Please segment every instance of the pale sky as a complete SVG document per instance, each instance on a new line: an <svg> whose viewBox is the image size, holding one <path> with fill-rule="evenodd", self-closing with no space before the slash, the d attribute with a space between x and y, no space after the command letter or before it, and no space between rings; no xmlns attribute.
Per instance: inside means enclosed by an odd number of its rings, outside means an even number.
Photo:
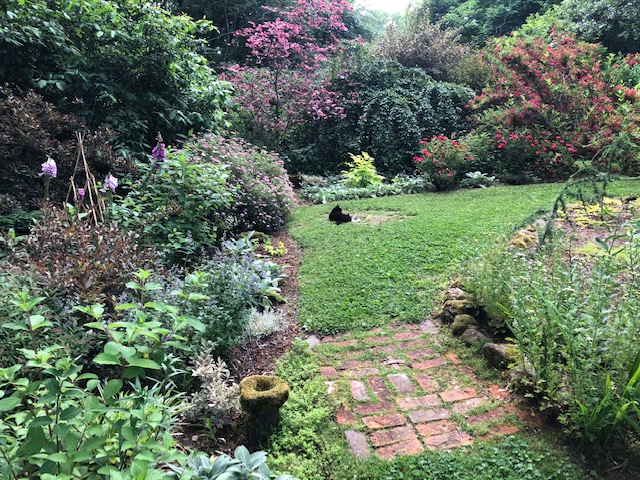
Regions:
<svg viewBox="0 0 640 480"><path fill-rule="evenodd" d="M365 6L371 9L383 11L390 13L395 13L404 12L406 8L412 0L356 0L356 6Z"/></svg>

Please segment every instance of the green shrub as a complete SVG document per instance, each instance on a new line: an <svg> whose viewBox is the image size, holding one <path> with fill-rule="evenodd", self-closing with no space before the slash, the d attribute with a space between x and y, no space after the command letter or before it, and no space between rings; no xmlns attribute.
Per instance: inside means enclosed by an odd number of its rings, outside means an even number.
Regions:
<svg viewBox="0 0 640 480"><path fill-rule="evenodd" d="M192 154L187 150L169 151L161 166L144 163L138 163L139 179L132 182L126 187L129 191L126 196L109 207L112 217L118 224L138 233L140 243L147 246L154 246L165 255L165 261L171 263L196 255L217 243L220 233L226 229L225 221L219 217L224 207L230 205L232 192L225 183L228 177L225 165L212 163Z"/></svg>
<svg viewBox="0 0 640 480"><path fill-rule="evenodd" d="M412 173L414 168L412 159L416 152L415 147L422 138L464 132L468 127L463 115L466 103L473 95L473 91L465 86L433 81L422 69L405 67L394 61L365 61L359 68L345 76L334 80L334 90L340 91L349 99L344 106L346 117L339 121L329 120L311 125L307 130L299 129L292 139L288 168L293 172L316 173L336 172L348 151L366 151L375 158L378 171L385 174Z"/></svg>
<svg viewBox="0 0 640 480"><path fill-rule="evenodd" d="M342 181L347 187L356 188L364 188L373 185L379 185L385 177L378 175L374 163L374 159L365 152L360 155L355 155L349 152L349 155L352 160L351 162L347 162L348 170L342 172L346 178Z"/></svg>
<svg viewBox="0 0 640 480"><path fill-rule="evenodd" d="M170 430L182 408L180 399L171 388L167 375L170 371L171 358L167 353L173 349L190 350L185 338L182 334L185 329L201 327L198 323L180 314L177 307L151 303L139 308L136 304L121 304L118 309L132 312L132 321L111 322L104 317L104 308L99 305L77 308L93 319L85 326L101 332L106 340L101 351L92 361L99 366L112 368L107 380L85 370L70 357L67 346L55 343L50 346L40 345L37 340L37 331L50 336L52 323L34 309L42 298L31 299L26 293L17 299L16 306L23 312L21 317L3 327L26 334L31 343L22 352L26 363L0 369L0 407L3 413L0 432L0 473L7 479L27 477L49 479L98 478L102 476L125 479L128 475L161 478L160 463L184 461L186 456L176 448ZM149 273L141 271L137 273L139 281L129 285L141 292L156 288L147 282ZM151 319L150 312L164 312L172 320L165 326ZM151 372L162 372L158 381L145 386L142 381ZM35 371L35 381L30 381L24 371Z"/></svg>
<svg viewBox="0 0 640 480"><path fill-rule="evenodd" d="M225 220L227 228L236 233L254 230L265 232L273 232L282 228L288 215L296 204L294 193L282 160L276 153L269 152L247 143L238 138L207 134L188 142L184 148L196 161L210 164L224 169L227 174L226 185L233 194L232 201L222 208L220 214Z"/></svg>
<svg viewBox="0 0 640 480"><path fill-rule="evenodd" d="M111 126L118 136L117 141L123 151L142 153L158 131L162 131L167 139L173 143L177 134L186 134L190 129L215 128L221 124L229 92L228 84L218 80L200 52L204 48L204 40L198 40L197 35L213 28L207 20L195 21L185 15L173 15L156 4L127 0L108 0L97 3L90 0L37 0L26 4L19 0L9 0L5 6L6 14L0 20L0 82L12 82L24 90L34 88L48 100L78 118L92 128L105 123Z"/></svg>
<svg viewBox="0 0 640 480"><path fill-rule="evenodd" d="M267 453L260 451L250 453L247 448L242 445L235 449L233 458L225 454L220 455L213 461L204 455L194 456L187 461L188 467L193 471L194 479L201 480L214 480L223 478L226 480L241 480L245 479L266 480L298 480L290 475L272 475L270 470L266 464ZM178 469L179 473L184 473L184 469Z"/></svg>
<svg viewBox="0 0 640 480"><path fill-rule="evenodd" d="M616 429L629 425L637 430L638 418L636 384L639 377L638 336L639 281L640 249L639 239L640 223L636 222L624 226L622 235L599 241L598 253L585 265L565 258L574 254L558 249L549 259L541 253L531 258L515 252L505 252L485 264L473 278L472 288L497 325L502 321L518 345L521 356L521 365L532 375L522 380L543 398L543 406L556 412L567 428L596 443L607 445ZM614 248L615 240L624 242L623 248Z"/></svg>

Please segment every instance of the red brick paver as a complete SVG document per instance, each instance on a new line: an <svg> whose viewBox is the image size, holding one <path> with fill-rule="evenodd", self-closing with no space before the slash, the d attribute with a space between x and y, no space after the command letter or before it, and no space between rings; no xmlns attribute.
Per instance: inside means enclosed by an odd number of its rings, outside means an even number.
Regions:
<svg viewBox="0 0 640 480"><path fill-rule="evenodd" d="M409 397L397 398L396 401L397 404L401 410L410 410L423 407L428 407L435 406L440 404L440 398L435 394L428 395L419 397Z"/></svg>
<svg viewBox="0 0 640 480"><path fill-rule="evenodd" d="M415 370L426 370L445 365L447 364L447 359L444 357L438 357L436 358L419 362L412 363L412 368Z"/></svg>
<svg viewBox="0 0 640 480"><path fill-rule="evenodd" d="M456 354L447 350L436 322L426 321L419 325L398 325L375 328L372 335L359 340L348 334L337 337L326 337L312 348L320 357L325 346L350 347L347 351L327 354L319 373L326 379L328 393L344 403L334 413L337 423L347 429L344 433L352 451L358 458L366 458L373 453L383 459L420 453L426 449L450 449L473 444L475 439L486 440L495 437L517 433L522 422L530 426L536 425L537 417L508 403L512 395L501 386L479 380L472 369L461 361ZM488 423L481 436L471 434L473 425ZM519 417L515 425L510 422Z"/></svg>
<svg viewBox="0 0 640 480"><path fill-rule="evenodd" d="M378 430L369 435L369 439L374 447L379 447L408 440L416 439L416 432L411 426L401 426L383 430Z"/></svg>
<svg viewBox="0 0 640 480"><path fill-rule="evenodd" d="M370 429L376 429L385 428L402 425L406 424L406 419L404 415L400 414L390 414L386 415L372 416L362 418L363 423Z"/></svg>
<svg viewBox="0 0 640 480"><path fill-rule="evenodd" d="M454 402L471 398L475 397L477 395L476 391L472 388L464 388L462 389L452 390L439 393L440 397L446 402Z"/></svg>
<svg viewBox="0 0 640 480"><path fill-rule="evenodd" d="M425 450L419 440L413 439L396 444L381 448L376 450L376 454L382 458L387 459L392 458L396 456L403 455L417 454Z"/></svg>

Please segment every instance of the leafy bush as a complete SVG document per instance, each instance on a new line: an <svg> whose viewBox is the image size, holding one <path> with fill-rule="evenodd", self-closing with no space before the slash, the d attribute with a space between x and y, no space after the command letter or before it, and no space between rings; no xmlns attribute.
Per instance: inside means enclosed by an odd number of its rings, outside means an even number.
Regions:
<svg viewBox="0 0 640 480"><path fill-rule="evenodd" d="M26 4L19 0L10 0L5 7L6 14L0 20L0 82L12 82L24 90L32 88L63 110L72 114L91 127L108 123L119 137L117 141L122 149L142 153L158 131L162 131L170 141L192 129L218 127L222 121L229 90L229 85L218 80L200 52L205 44L195 36L214 27L207 21L194 21L185 15L173 15L156 4L125 0L109 0L98 3L88 0L39 0Z"/></svg>
<svg viewBox="0 0 640 480"><path fill-rule="evenodd" d="M479 171L465 173L465 177L461 182L461 186L468 188L477 188L475 187L484 188L495 184L495 176L489 176Z"/></svg>
<svg viewBox="0 0 640 480"><path fill-rule="evenodd" d="M259 23L250 22L250 26L236 32L236 37L246 38L245 44L249 53L245 65L233 65L228 67L225 76L236 88L234 101L241 107L236 112L243 135L253 141L264 143L267 138L273 147L282 141L293 127L319 119L344 117L339 95L330 89L326 67L327 57L340 47L337 35L347 29L341 17L352 9L347 0L331 0L327 2L300 0L296 2L275 7L264 5L264 11L274 14L275 19L267 18Z"/></svg>
<svg viewBox="0 0 640 480"><path fill-rule="evenodd" d="M227 228L220 214L224 207L230 203L232 192L226 184L227 176L225 165L206 161L187 150L169 151L161 165L157 164L138 163L140 178L127 185L129 192L121 201L110 206L111 213L116 223L140 234L140 244L156 246L166 257L165 261L174 262L195 255L216 244L220 233Z"/></svg>
<svg viewBox="0 0 640 480"><path fill-rule="evenodd" d="M470 155L469 148L464 144L454 139L450 139L445 136L440 135L420 141L422 147L421 155L414 157L418 173L426 174L437 190L451 190L458 186L463 176L470 169L469 164L473 160Z"/></svg>
<svg viewBox="0 0 640 480"><path fill-rule="evenodd" d="M108 340L93 362L101 366L109 366L114 370L108 381L86 371L69 356L67 348L59 343L44 347L36 342L36 331L50 336L51 322L34 310L39 300L23 296L17 304L23 313L22 317L3 327L26 332L32 341L29 347L22 349L26 365L16 364L0 370L0 401L3 414L0 436L0 471L4 478L36 477L46 479L96 478L100 475L123 479L130 475L147 475L160 479L161 471L155 468L162 462L184 461L185 456L176 446L169 432L182 408L180 398L172 390L166 376L150 386L141 382L148 372L159 371L171 361L167 354L170 349L190 350L185 338L180 332L186 328L199 328L198 323L181 315L174 306L155 304L139 308L135 305L120 305L121 309L132 311L135 321L109 322L103 317L104 309L100 305L78 308L94 319L85 326L103 332ZM148 317L149 311L163 311L172 319L166 327ZM141 292L153 287L144 282L148 276L139 271L140 282L132 285ZM24 375L26 369L37 371L34 382Z"/></svg>
<svg viewBox="0 0 640 480"><path fill-rule="evenodd" d="M247 241L248 245L245 250L236 252L222 251L197 266L194 272L184 276L179 273L156 280L158 288L148 293L150 298L159 302L170 303L173 291L181 291L201 299L198 303L188 303L184 306L185 312L200 321L206 328L194 335L194 342L207 341L213 352L224 354L231 348L241 342L247 332L253 308L268 308L272 301L282 301L278 285L282 278L279 265L254 257L252 241Z"/></svg>
<svg viewBox="0 0 640 480"><path fill-rule="evenodd" d="M283 475L273 476L266 463L267 453L259 451L250 454L247 448L242 445L235 449L233 458L225 454L220 455L212 462L208 457L201 455L190 458L187 462L188 467L193 471L194 478L198 480L215 480L224 478L226 480L246 480L250 479L261 480L297 480L290 475ZM179 473L183 473L185 469L179 469Z"/></svg>
<svg viewBox="0 0 640 480"><path fill-rule="evenodd" d="M364 188L373 185L381 184L384 177L378 175L374 163L374 159L364 152L360 155L349 154L353 162L346 163L350 170L342 171L345 177L343 181L346 186L352 188Z"/></svg>
<svg viewBox="0 0 640 480"><path fill-rule="evenodd" d="M522 381L539 394L544 406L555 411L567 428L589 440L606 446L617 429L627 426L638 430L638 416L636 386L640 373L640 357L638 351L638 307L640 251L639 237L640 225L637 220L624 226L620 234L598 241L597 253L588 263L571 261L562 256L573 256L576 252L557 251L550 259L541 253L531 258L515 252L506 252L487 262L474 277L472 285L489 314L496 312L506 325L519 347L521 367L531 375Z"/></svg>
<svg viewBox="0 0 640 480"><path fill-rule="evenodd" d="M138 245L138 236L134 233L125 231L116 225L103 224L95 225L88 218L48 205L42 212L42 218L33 229L28 241L28 251L35 275L51 294L57 293L65 298L65 304L92 303L98 302L114 306L114 301L123 291L125 282L130 278L131 272L157 261L157 253L152 250Z"/></svg>
<svg viewBox="0 0 640 480"><path fill-rule="evenodd" d="M228 175L226 182L227 189L233 193L232 201L218 212L230 230L237 233L255 230L266 232L276 231L283 227L287 216L296 204L293 189L281 159L276 153L269 152L249 144L235 137L228 137L211 134L206 134L187 143L184 150L197 162L207 164L224 170Z"/></svg>
<svg viewBox="0 0 640 480"><path fill-rule="evenodd" d="M239 399L239 387L232 378L225 362L219 359L214 359L206 349L199 353L195 360L191 375L200 381L200 387L191 397L189 401L190 408L185 412L185 416L189 421L207 425L210 434L214 434L220 428L231 423L233 412L240 408Z"/></svg>
<svg viewBox="0 0 640 480"><path fill-rule="evenodd" d="M604 44L611 52L634 53L640 51L640 25L637 16L627 14L631 10L640 8L640 4L635 0L598 0L594 1L576 0L563 0L557 8L557 15L574 29L581 39L591 42Z"/></svg>
<svg viewBox="0 0 640 480"><path fill-rule="evenodd" d="M300 128L292 138L288 169L293 172L318 173L334 172L338 171L348 151L366 151L376 159L376 167L382 174L412 173L414 168L411 160L415 154L414 147L422 138L434 135L449 135L466 131L468 125L464 117L464 109L467 101L473 97L473 91L465 86L433 81L422 69L405 67L394 61L378 61L364 62L356 69L334 80L334 89L349 97L344 103L346 118L338 121L330 119L312 124L306 129Z"/></svg>
<svg viewBox="0 0 640 480"><path fill-rule="evenodd" d="M482 170L508 180L526 179L531 176L543 180L564 179L578 169L576 162L591 164L603 170L612 169L634 175L638 167L638 152L628 148L613 152L609 147L626 137L629 147L639 143L637 132L640 122L639 91L608 83L607 79L616 78L611 72L602 72L602 47L577 41L575 37L552 30L548 38L513 37L496 40L486 51L485 57L494 67L492 80L487 88L470 103L476 113L474 118L479 131L485 133L492 147L491 164L477 166Z"/></svg>
<svg viewBox="0 0 640 480"><path fill-rule="evenodd" d="M395 60L407 67L418 67L423 69L436 80L451 81L453 71L459 63L472 55L471 48L460 42L459 28L455 29L450 29L445 26L442 20L432 23L429 17L429 8L425 2L413 8L405 14L404 22L398 26L392 23L387 28L384 35L374 45L374 56Z"/></svg>

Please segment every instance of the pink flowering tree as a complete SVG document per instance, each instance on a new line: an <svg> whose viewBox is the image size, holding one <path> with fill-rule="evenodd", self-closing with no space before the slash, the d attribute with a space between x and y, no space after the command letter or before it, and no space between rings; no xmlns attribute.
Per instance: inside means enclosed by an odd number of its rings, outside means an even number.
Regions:
<svg viewBox="0 0 640 480"><path fill-rule="evenodd" d="M276 15L275 19L260 24L252 23L250 27L238 31L235 35L245 38L249 54L245 65L234 64L228 67L226 77L235 87L235 101L239 107L239 117L246 130L263 132L281 139L288 133L291 126L325 118L344 116L340 95L329 89L325 65L330 55L336 52L340 46L338 35L347 30L341 16L351 9L348 0L297 0L292 6L282 9L262 7Z"/></svg>

